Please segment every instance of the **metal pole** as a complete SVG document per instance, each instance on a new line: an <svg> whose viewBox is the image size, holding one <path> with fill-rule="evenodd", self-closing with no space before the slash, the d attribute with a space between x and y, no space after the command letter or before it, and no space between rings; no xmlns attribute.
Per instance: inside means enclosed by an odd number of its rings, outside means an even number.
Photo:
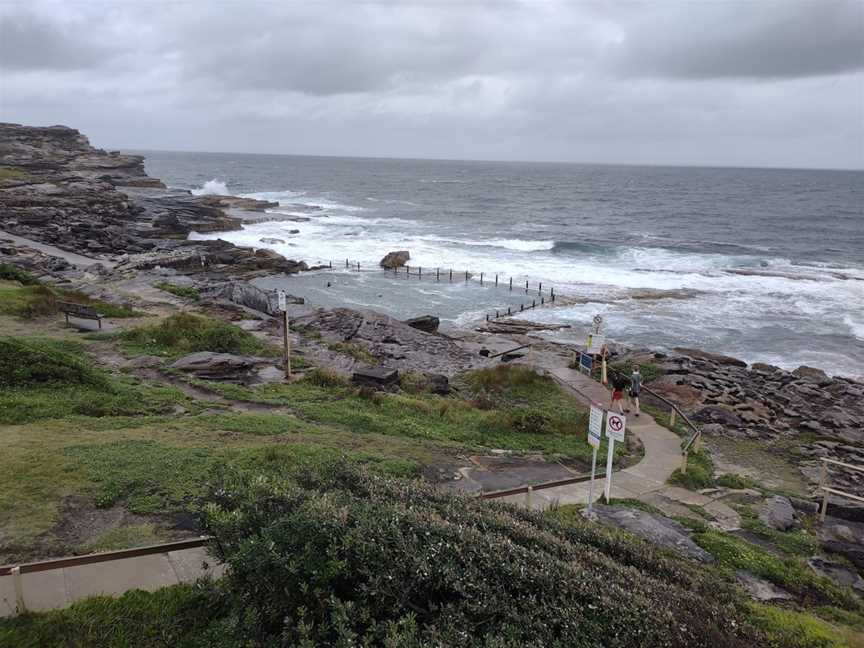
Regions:
<svg viewBox="0 0 864 648"><path fill-rule="evenodd" d="M481 272L480 277L480 283L482 287L484 284L484 273Z"/></svg>
<svg viewBox="0 0 864 648"><path fill-rule="evenodd" d="M291 377L290 344L289 331L289 318L287 308L283 313L283 325L284 323L283 332L284 365L286 376L289 380Z"/></svg>
<svg viewBox="0 0 864 648"><path fill-rule="evenodd" d="M614 440L608 437L608 452L607 456L606 479L605 489L604 494L607 505L611 499L612 475L612 468L614 449Z"/></svg>
<svg viewBox="0 0 864 648"><path fill-rule="evenodd" d="M495 287L499 286L498 285L498 275L496 272L495 277Z"/></svg>
<svg viewBox="0 0 864 648"><path fill-rule="evenodd" d="M588 506L587 508L589 516L592 512L593 500L594 486L595 476L597 457L597 448L593 447L592 460L591 476L589 488L589 493Z"/></svg>

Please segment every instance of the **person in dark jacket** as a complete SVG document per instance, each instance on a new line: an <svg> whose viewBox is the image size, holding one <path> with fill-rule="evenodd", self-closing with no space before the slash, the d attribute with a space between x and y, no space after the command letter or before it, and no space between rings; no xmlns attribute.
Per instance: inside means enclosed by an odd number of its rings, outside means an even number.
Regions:
<svg viewBox="0 0 864 648"><path fill-rule="evenodd" d="M623 413L623 405L624 391L627 386L627 379L616 372L612 378L612 392L610 409L613 409L617 403L619 413Z"/></svg>
<svg viewBox="0 0 864 648"><path fill-rule="evenodd" d="M637 418L640 414L640 406L639 397L641 389L641 380L642 380L638 364L634 365L632 371L630 379L629 400L631 407L635 407L635 415ZM628 413L631 410L627 409Z"/></svg>

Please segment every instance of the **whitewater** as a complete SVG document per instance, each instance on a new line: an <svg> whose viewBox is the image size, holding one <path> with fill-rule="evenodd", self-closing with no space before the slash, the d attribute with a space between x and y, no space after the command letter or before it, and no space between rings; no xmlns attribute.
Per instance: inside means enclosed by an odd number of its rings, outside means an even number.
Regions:
<svg viewBox="0 0 864 648"><path fill-rule="evenodd" d="M864 174L853 172L810 172L743 169L668 169L320 158L178 154L166 160L147 153L152 173L196 193L228 193L277 202L266 222L248 223L241 231L202 235L254 247L266 247L313 265L333 263L334 270L288 278L272 277L260 282L266 287L283 287L324 306L372 307L401 317L430 313L441 317L445 327L471 327L490 313L540 297L489 287L496 274L503 286L512 277L516 286L543 284L565 297L553 308L536 309L518 316L572 327L546 336L563 341L581 343L594 315L603 315L608 337L623 344L661 349L679 346L697 347L791 369L805 363L838 375L864 375L864 217L861 212ZM430 282L400 283L376 267L383 255L398 248L411 251L411 266L422 266ZM434 268L472 273L468 285L431 282ZM360 273L345 270L345 259L362 268Z"/></svg>

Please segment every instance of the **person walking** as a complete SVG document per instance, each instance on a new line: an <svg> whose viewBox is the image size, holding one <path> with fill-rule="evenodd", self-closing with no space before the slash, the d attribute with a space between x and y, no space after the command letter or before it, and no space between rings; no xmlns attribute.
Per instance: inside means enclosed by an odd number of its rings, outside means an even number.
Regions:
<svg viewBox="0 0 864 648"><path fill-rule="evenodd" d="M615 372L612 379L612 390L610 410L614 408L617 403L619 413L623 414L623 403L624 391L627 386L627 381L625 377Z"/></svg>
<svg viewBox="0 0 864 648"><path fill-rule="evenodd" d="M632 371L630 379L629 399L631 407L635 407L635 415L637 418L640 414L640 407L639 396L641 388L641 376L638 364L634 365Z"/></svg>

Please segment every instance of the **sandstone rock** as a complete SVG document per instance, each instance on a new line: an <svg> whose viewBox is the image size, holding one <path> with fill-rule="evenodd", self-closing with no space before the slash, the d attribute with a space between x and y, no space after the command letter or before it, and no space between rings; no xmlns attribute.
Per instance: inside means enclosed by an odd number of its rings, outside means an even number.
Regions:
<svg viewBox="0 0 864 648"><path fill-rule="evenodd" d="M410 258L410 253L406 250L401 251L391 251L383 258L379 264L382 267L391 269L404 266Z"/></svg>
<svg viewBox="0 0 864 648"><path fill-rule="evenodd" d="M782 601L793 600L794 598L790 593L777 586L746 571L739 569L736 573L736 578L752 598L761 602Z"/></svg>
<svg viewBox="0 0 864 648"><path fill-rule="evenodd" d="M742 423L741 419L735 413L724 407L716 405L709 405L697 411L694 415L694 419L699 422L718 423L724 426L733 427L740 427Z"/></svg>
<svg viewBox="0 0 864 648"><path fill-rule="evenodd" d="M675 521L665 517L633 509L604 506L594 506L593 510L601 523L629 531L642 537L653 544L669 548L689 557L705 562L713 562L713 557L690 538L685 527Z"/></svg>
<svg viewBox="0 0 864 648"><path fill-rule="evenodd" d="M761 508L759 514L759 519L768 526L777 530L784 531L793 526L794 522L794 510L788 498L781 496L774 496L766 500Z"/></svg>
<svg viewBox="0 0 864 648"><path fill-rule="evenodd" d="M200 378L218 381L245 383L255 382L257 375L256 370L274 364L271 359L212 352L198 352L180 358L172 364L171 368L194 374Z"/></svg>
<svg viewBox="0 0 864 648"><path fill-rule="evenodd" d="M429 389L433 394L442 395L448 395L450 391L449 379L446 375L430 373L425 375L429 382Z"/></svg>
<svg viewBox="0 0 864 648"><path fill-rule="evenodd" d="M864 594L864 578L857 574L841 563L830 561L818 557L814 557L807 560L808 564L815 573L828 579L841 586L850 587L859 592Z"/></svg>
<svg viewBox="0 0 864 648"><path fill-rule="evenodd" d="M689 357L707 360L713 363L721 365L747 368L747 363L731 357L695 349L676 347L675 351Z"/></svg>
<svg viewBox="0 0 864 648"><path fill-rule="evenodd" d="M802 365L793 371L793 375L797 376L813 382L824 382L830 380L825 372L817 368Z"/></svg>

